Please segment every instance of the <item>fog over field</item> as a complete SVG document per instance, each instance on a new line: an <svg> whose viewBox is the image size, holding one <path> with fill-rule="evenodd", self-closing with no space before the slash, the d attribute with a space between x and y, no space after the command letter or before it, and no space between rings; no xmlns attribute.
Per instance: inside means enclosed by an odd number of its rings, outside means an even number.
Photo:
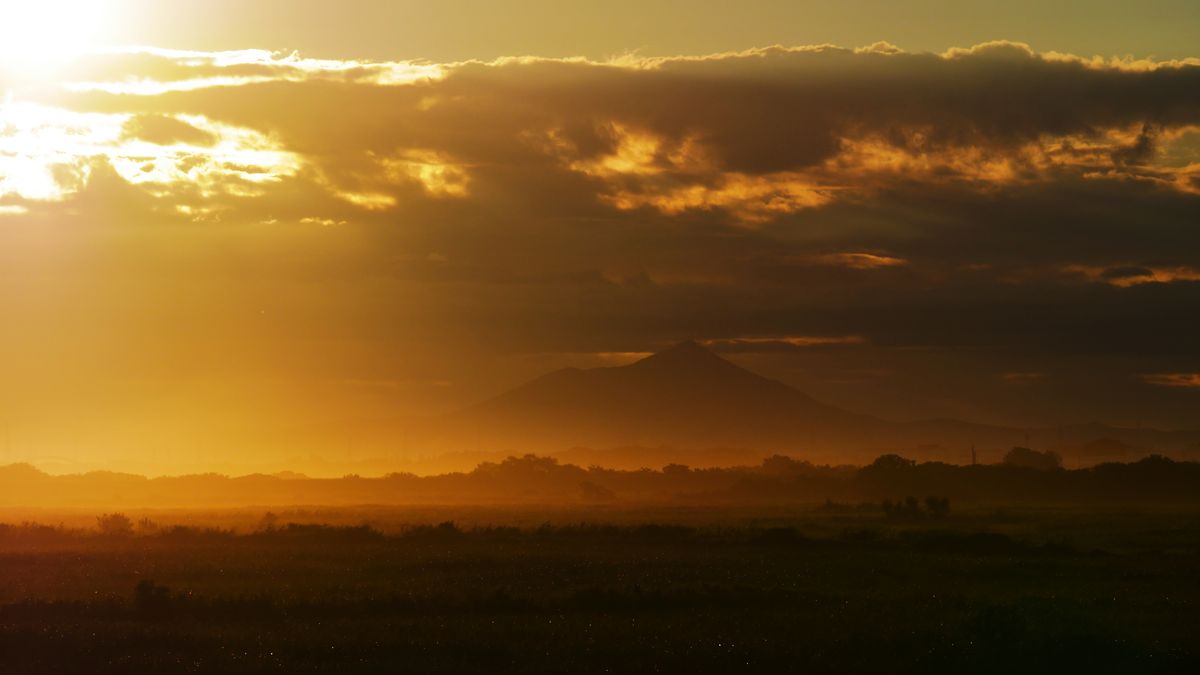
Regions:
<svg viewBox="0 0 1200 675"><path fill-rule="evenodd" d="M1198 673L1200 661L1200 7L1196 0L338 0L0 0L0 675L231 673Z"/></svg>

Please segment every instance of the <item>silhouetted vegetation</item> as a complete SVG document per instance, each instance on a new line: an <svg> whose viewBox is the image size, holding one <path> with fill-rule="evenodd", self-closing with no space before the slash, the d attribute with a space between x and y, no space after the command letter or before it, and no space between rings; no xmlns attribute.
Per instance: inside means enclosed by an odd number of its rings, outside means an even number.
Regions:
<svg viewBox="0 0 1200 675"><path fill-rule="evenodd" d="M155 479L109 474L51 477L25 467L1 499L24 500L35 488L86 503L89 494L139 499L165 494L177 503L278 505L192 516L176 509L75 514L69 524L0 523L0 672L387 672L399 664L416 672L791 672L1196 672L1193 608L1200 599L1192 579L1200 557L1200 465L1153 456L1131 463L1063 470L1051 454L1013 451L1011 461L991 466L959 466L886 455L862 468L820 466L777 454L754 466L711 469L672 464L658 470L586 469L538 456L514 457L456 475L326 479L202 476Z"/></svg>
<svg viewBox="0 0 1200 675"><path fill-rule="evenodd" d="M1007 452L1003 459L1003 464L1010 467L1027 468L1041 470L1052 470L1062 468L1062 457L1057 453L1051 450L1039 451L1017 446Z"/></svg>
<svg viewBox="0 0 1200 675"><path fill-rule="evenodd" d="M114 513L110 514L105 514L97 518L97 528L102 535L113 537L118 537L129 536L134 532L133 522L125 515L121 513Z"/></svg>
<svg viewBox="0 0 1200 675"><path fill-rule="evenodd" d="M884 500L881 505L883 512L890 518L905 518L912 519L935 518L943 518L950 514L949 498L929 496L925 498L923 508L921 503L916 497L908 496L904 500L894 502L888 499Z"/></svg>
<svg viewBox="0 0 1200 675"><path fill-rule="evenodd" d="M169 513L154 514L158 525L121 536L102 535L99 520L82 529L26 523L0 527L0 672L166 673L171 672L612 672L1196 672L1193 608L1200 598L1192 578L1200 556L1200 535L1194 511L956 510L952 519L935 517L944 502L904 498L892 503L924 514L916 518L889 518L880 502L793 511L679 508L658 522L646 511L611 512L618 521L570 522L589 507L541 524L463 526L457 519L470 511L429 511L430 521L340 525L294 519L306 510L247 513L242 528L173 525ZM537 512L492 508L490 517L521 522ZM326 510L323 516L351 522L361 513Z"/></svg>
<svg viewBox="0 0 1200 675"><path fill-rule="evenodd" d="M1062 469L1057 454L1014 447L1000 465L961 466L935 462L919 463L894 454L883 455L866 467L822 466L776 454L756 466L697 469L674 463L657 470L622 471L595 466L585 468L532 455L482 463L472 472L423 477L395 473L381 478L347 477L339 479L280 478L262 475L233 478L216 475L155 478L106 473L50 477L26 466L0 467L0 504L27 506L96 503L102 506L227 506L300 503L329 505L380 504L751 504L855 502L904 499L907 495L934 495L962 503L1200 503L1200 464L1153 455L1131 463L1108 463L1080 469ZM117 512L105 530L114 537L157 527L153 521L135 524ZM926 503L920 510L936 515L940 505Z"/></svg>
<svg viewBox="0 0 1200 675"><path fill-rule="evenodd" d="M134 590L134 607L138 614L145 618L160 619L168 615L172 604L171 592L167 587L159 585L150 580L140 580Z"/></svg>

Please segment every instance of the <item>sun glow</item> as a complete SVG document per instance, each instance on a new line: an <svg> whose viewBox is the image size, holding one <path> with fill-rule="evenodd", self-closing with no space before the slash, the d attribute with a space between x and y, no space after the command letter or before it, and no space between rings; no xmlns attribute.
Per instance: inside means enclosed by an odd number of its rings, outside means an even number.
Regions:
<svg viewBox="0 0 1200 675"><path fill-rule="evenodd" d="M274 138L254 130L221 123L196 115L162 116L138 116L116 113L86 113L19 101L0 102L0 196L35 201L61 201L82 188L98 162L107 164L125 181L159 197L181 199L180 189L193 188L200 199L219 194L257 195L266 185L298 172L301 160L280 146Z"/></svg>
<svg viewBox="0 0 1200 675"><path fill-rule="evenodd" d="M11 82L38 78L85 52L98 48L111 18L110 5L102 0L0 0L0 76Z"/></svg>

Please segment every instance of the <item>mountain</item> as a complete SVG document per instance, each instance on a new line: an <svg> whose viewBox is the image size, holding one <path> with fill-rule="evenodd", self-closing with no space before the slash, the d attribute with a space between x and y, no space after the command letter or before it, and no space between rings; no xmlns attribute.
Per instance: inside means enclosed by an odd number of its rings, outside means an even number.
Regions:
<svg viewBox="0 0 1200 675"><path fill-rule="evenodd" d="M972 447L980 463L998 463L1009 448L1019 445L1059 452L1071 467L1107 461L1131 461L1155 451L1179 459L1200 459L1200 431L1164 431L1142 428L1130 429L1091 424L1046 428L1015 428L949 419L894 422L827 405L784 383L754 373L728 361L695 342L684 342L626 366L584 369L568 368L546 374L483 403L433 418L353 419L284 430L255 444L301 461L307 472L330 476L349 469L370 475L398 469L428 473L468 470L480 462L529 453L555 456L564 461L613 467L662 466L670 462L712 467L751 463L775 453L831 464L868 463L883 453L897 453L920 461L972 462Z"/></svg>
<svg viewBox="0 0 1200 675"><path fill-rule="evenodd" d="M1127 446L1184 452L1200 441L1200 433L1121 429L1094 425L1049 429L1020 429L945 419L914 422L892 422L827 405L782 382L759 375L727 361L696 342L687 341L625 366L586 369L568 368L549 373L490 400L445 417L418 435L427 449L558 453L574 447L607 448L625 446L691 448L748 448L769 452L784 452L822 461L867 461L884 452L899 452L922 460L939 459L959 463L970 462L970 448L977 445L981 461L998 462L1001 453L1015 444L1057 448L1070 459L1075 447L1100 439L1113 439Z"/></svg>
<svg viewBox="0 0 1200 675"><path fill-rule="evenodd" d="M567 368L545 375L497 397L451 416L439 440L450 445L492 447L499 443L509 448L540 452L564 450L571 447L666 446L699 448L732 447L811 449L818 444L845 445L846 440L872 434L886 426L883 421L824 404L779 381L760 376L723 359L696 342L687 341L626 366L587 369Z"/></svg>

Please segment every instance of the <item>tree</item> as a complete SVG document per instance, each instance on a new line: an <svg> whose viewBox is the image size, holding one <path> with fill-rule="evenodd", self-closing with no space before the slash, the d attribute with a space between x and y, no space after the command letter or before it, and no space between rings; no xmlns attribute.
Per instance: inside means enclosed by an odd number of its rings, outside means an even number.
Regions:
<svg viewBox="0 0 1200 675"><path fill-rule="evenodd" d="M134 529L133 522L124 513L113 513L111 514L105 514L97 518L97 526L101 535L112 537L124 537L132 535Z"/></svg>
<svg viewBox="0 0 1200 675"><path fill-rule="evenodd" d="M271 511L267 511L260 520L258 528L261 531L272 532L276 530L279 525L280 519L278 515Z"/></svg>
<svg viewBox="0 0 1200 675"><path fill-rule="evenodd" d="M796 460L788 456L776 454L764 459L762 465L762 472L769 476L783 477L798 476L806 470L813 468L810 463Z"/></svg>
<svg viewBox="0 0 1200 675"><path fill-rule="evenodd" d="M950 503L949 498L945 497L929 496L925 498L925 508L929 515L936 518L940 518L948 516L950 512Z"/></svg>
<svg viewBox="0 0 1200 675"><path fill-rule="evenodd" d="M902 471L913 468L916 464L915 460L910 460L899 455L893 454L886 454L879 457L863 469L872 471L889 472Z"/></svg>
<svg viewBox="0 0 1200 675"><path fill-rule="evenodd" d="M1011 449L1004 457L1003 464L1007 466L1043 470L1049 470L1062 468L1062 457L1057 453L1049 450L1042 452L1019 446Z"/></svg>
<svg viewBox="0 0 1200 675"><path fill-rule="evenodd" d="M895 503L890 500L884 500L881 505L887 517L892 518L915 519L925 516L921 509L919 500L914 496L907 496L902 501L898 500Z"/></svg>

